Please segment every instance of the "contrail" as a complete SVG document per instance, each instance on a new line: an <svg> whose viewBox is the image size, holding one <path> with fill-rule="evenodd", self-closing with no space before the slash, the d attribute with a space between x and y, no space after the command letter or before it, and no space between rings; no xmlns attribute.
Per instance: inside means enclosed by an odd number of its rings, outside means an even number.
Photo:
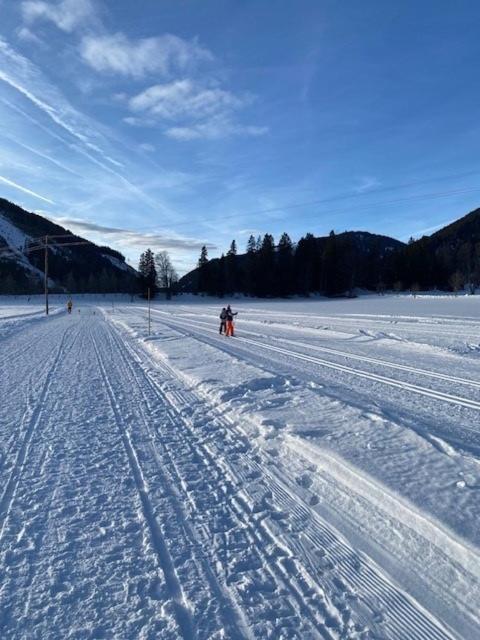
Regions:
<svg viewBox="0 0 480 640"><path fill-rule="evenodd" d="M8 179L0 175L0 181L25 193L33 196L41 200L50 204L55 204L55 202L39 194Z"/></svg>

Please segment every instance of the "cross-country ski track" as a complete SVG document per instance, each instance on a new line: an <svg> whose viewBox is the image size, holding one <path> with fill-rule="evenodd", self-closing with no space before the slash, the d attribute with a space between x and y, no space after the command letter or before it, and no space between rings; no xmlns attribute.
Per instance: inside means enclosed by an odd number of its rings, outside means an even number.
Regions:
<svg viewBox="0 0 480 640"><path fill-rule="evenodd" d="M473 640L478 637L480 600L480 562L474 523L458 532L441 509L457 500L454 488L437 512L412 494L415 479L409 477L403 493L382 479L394 463L383 457L375 474L331 444L324 446L313 428L277 430L278 416L290 409L279 401L279 393L297 404L316 397L331 414L343 411L337 399L342 388L350 388L343 418L352 421L357 414L370 430L418 448L430 477L430 467L445 475L457 464L480 471L480 426L480 378L440 369L432 355L432 366L395 360L395 353L365 355L347 345L308 343L308 333L269 335L252 321L231 340L218 335L217 321L188 312L152 311L152 336L146 337L145 306L121 304L114 311L100 304L86 305L79 314L56 313L45 319L26 317L0 335L0 638L119 638L250 639ZM466 524L478 501L468 471L461 500ZM442 407L446 420L420 424L425 401ZM231 362L241 380L230 370L229 384L216 396L214 373ZM395 418L376 418L371 404L400 407ZM200 380L201 366L210 373ZM399 455L398 465L410 463Z"/></svg>

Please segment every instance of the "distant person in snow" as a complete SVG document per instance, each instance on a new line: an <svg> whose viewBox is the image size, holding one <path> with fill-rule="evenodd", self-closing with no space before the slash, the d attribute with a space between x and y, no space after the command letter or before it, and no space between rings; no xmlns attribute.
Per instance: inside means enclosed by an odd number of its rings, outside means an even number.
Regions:
<svg viewBox="0 0 480 640"><path fill-rule="evenodd" d="M234 337L234 325L233 321L234 317L239 313L237 312L232 312L230 305L228 305L226 311L226 336L229 336Z"/></svg>
<svg viewBox="0 0 480 640"><path fill-rule="evenodd" d="M221 334L226 333L226 329L227 311L225 307L223 307L221 312L219 318L220 316L220 322L219 333Z"/></svg>
<svg viewBox="0 0 480 640"><path fill-rule="evenodd" d="M67 310L69 314L71 314L73 305L73 303L71 299L69 299L67 303Z"/></svg>

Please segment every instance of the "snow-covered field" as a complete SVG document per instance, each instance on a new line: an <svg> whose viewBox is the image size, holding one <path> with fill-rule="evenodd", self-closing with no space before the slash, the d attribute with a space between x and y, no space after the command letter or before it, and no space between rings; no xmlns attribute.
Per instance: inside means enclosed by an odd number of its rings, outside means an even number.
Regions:
<svg viewBox="0 0 480 640"><path fill-rule="evenodd" d="M119 296L76 299L71 317L64 310L65 296L53 297L50 318L41 317L42 298L0 300L0 638L260 638L416 640L480 638L480 297L364 297L354 300L263 301L184 298L153 303L149 336L146 303ZM218 335L218 313L228 301L238 312L234 339Z"/></svg>

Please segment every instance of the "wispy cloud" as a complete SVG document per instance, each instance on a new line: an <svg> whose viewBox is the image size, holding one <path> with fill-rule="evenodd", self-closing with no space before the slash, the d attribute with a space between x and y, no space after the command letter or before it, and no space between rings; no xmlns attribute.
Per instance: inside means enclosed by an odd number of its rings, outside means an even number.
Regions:
<svg viewBox="0 0 480 640"><path fill-rule="evenodd" d="M131 40L123 33L102 35L90 35L83 38L80 49L81 55L85 62L98 72L111 73L137 78L153 73L159 73L164 76L168 76L176 72L183 72L192 68L201 62L213 60L213 54L207 49L199 45L196 40L188 41L171 34L164 35L136 40Z"/></svg>
<svg viewBox="0 0 480 640"><path fill-rule="evenodd" d="M224 117L217 117L209 120L207 122L194 124L189 126L168 128L164 133L169 137L181 141L186 141L198 139L208 139L212 140L225 138L237 135L259 136L264 135L269 131L268 127L247 125L242 125Z"/></svg>
<svg viewBox="0 0 480 640"><path fill-rule="evenodd" d="M93 131L91 125L88 120L72 107L55 87L46 81L40 71L26 58L12 49L4 39L0 38L0 80L11 86L52 119L61 128L79 141L89 149L107 157L96 141L99 137L98 133Z"/></svg>
<svg viewBox="0 0 480 640"><path fill-rule="evenodd" d="M158 203L149 197L136 185L119 173L114 167L120 168L124 165L114 158L101 145L107 143L103 136L89 119L71 106L60 91L54 86L46 81L42 73L26 58L12 49L4 39L0 38L0 79L21 94L46 115L59 127L73 138L75 142L62 141L98 167L116 177L124 187L154 209L158 208Z"/></svg>
<svg viewBox="0 0 480 640"><path fill-rule="evenodd" d="M110 227L87 221L76 218L60 217L52 218L50 215L50 219L78 233L93 233L105 239L105 242L114 242L115 244L127 247L150 247L155 250L200 250L203 245L206 245L208 249L213 250L217 249L216 245L199 240L181 236L174 236L156 232L152 233L148 233L116 227Z"/></svg>
<svg viewBox="0 0 480 640"><path fill-rule="evenodd" d="M22 14L25 22L30 25L39 20L52 22L60 29L69 33L73 31L79 26L91 21L95 15L95 10L91 0L62 0L55 4L41 0L26 0L21 4Z"/></svg>
<svg viewBox="0 0 480 640"><path fill-rule="evenodd" d="M148 153L152 153L156 151L156 147L150 143L141 143L138 148L142 151Z"/></svg>
<svg viewBox="0 0 480 640"><path fill-rule="evenodd" d="M43 201L50 204L56 204L52 200L41 195L36 192L13 181L5 177L0 175L0 182L1 182L22 192L26 194L30 195Z"/></svg>
<svg viewBox="0 0 480 640"><path fill-rule="evenodd" d="M23 27L18 28L16 32L17 37L21 40L27 42L33 43L39 46L44 46L43 42L32 30L25 26L21 26Z"/></svg>
<svg viewBox="0 0 480 640"><path fill-rule="evenodd" d="M227 110L238 109L252 102L251 96L240 97L219 88L213 88L203 87L189 79L175 81L167 84L158 84L150 87L141 93L130 99L129 106L133 112L142 112L161 119L174 119L185 117L199 119L219 114Z"/></svg>
<svg viewBox="0 0 480 640"><path fill-rule="evenodd" d="M358 193L363 193L375 188L380 187L381 183L377 178L370 176L366 176L361 178L360 184L355 187L355 191Z"/></svg>
<svg viewBox="0 0 480 640"><path fill-rule="evenodd" d="M235 121L233 113L251 104L255 98L250 94L238 95L215 86L209 86L187 79L182 79L170 83L153 85L129 100L129 108L135 115L123 119L129 125L152 125L164 121L175 121L176 125L168 127L164 134L173 139L184 141L198 139L218 139L236 135L245 135L256 136L265 134L269 128L250 125L243 125Z"/></svg>

